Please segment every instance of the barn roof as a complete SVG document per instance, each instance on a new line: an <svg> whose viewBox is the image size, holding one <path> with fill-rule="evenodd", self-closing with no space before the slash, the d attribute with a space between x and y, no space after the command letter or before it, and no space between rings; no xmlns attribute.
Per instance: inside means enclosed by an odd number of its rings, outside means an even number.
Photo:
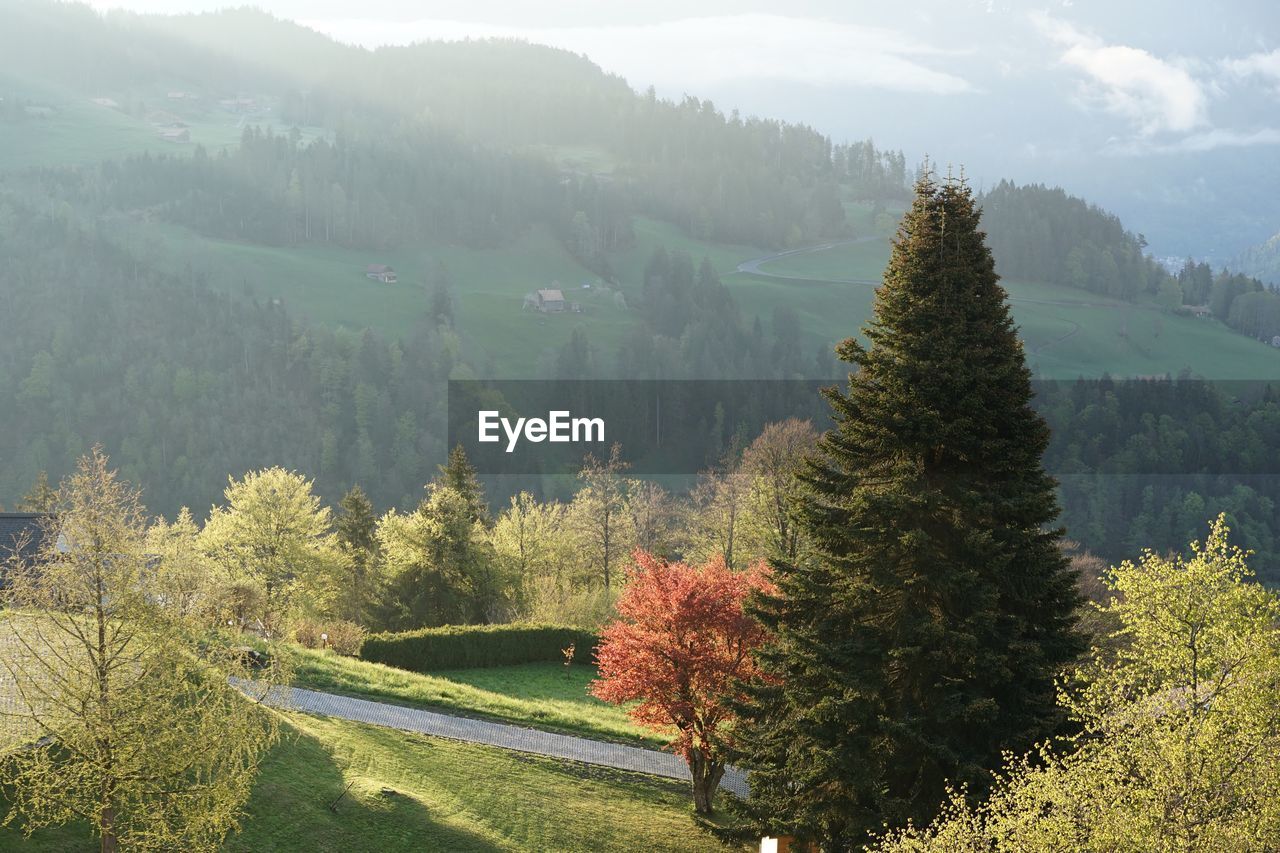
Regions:
<svg viewBox="0 0 1280 853"><path fill-rule="evenodd" d="M540 289L538 292L538 296L544 301L564 301L564 297L562 291L559 289Z"/></svg>

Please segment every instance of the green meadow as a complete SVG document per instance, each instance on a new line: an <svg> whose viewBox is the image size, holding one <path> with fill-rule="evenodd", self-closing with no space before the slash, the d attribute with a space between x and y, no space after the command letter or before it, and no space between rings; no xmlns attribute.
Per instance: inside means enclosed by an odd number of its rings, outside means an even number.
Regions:
<svg viewBox="0 0 1280 853"><path fill-rule="evenodd" d="M430 850L467 851L547 850L566 851L713 851L727 849L695 821L685 783L412 734L329 718L283 713L283 739L266 757L239 832L228 839L224 850L248 853L379 851L389 853ZM83 823L39 831L26 840L16 826L0 828L0 849L55 853L98 850L98 845Z"/></svg>
<svg viewBox="0 0 1280 853"><path fill-rule="evenodd" d="M666 739L631 722L624 709L593 698L587 691L596 674L595 667L581 663L567 669L561 664L530 664L421 674L323 651L291 647L294 654L292 662L295 686L415 707L422 707L457 714L653 748L662 747Z"/></svg>

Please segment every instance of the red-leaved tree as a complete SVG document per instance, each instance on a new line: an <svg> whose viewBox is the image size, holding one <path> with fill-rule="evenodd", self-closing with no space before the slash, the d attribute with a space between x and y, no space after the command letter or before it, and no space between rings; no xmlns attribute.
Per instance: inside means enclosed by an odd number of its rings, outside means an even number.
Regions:
<svg viewBox="0 0 1280 853"><path fill-rule="evenodd" d="M754 589L773 590L763 562L741 572L733 572L719 556L702 566L664 562L643 551L637 551L617 608L621 618L604 628L598 653L599 676L590 689L595 696L611 703L640 702L628 713L637 723L658 730L677 729L669 748L686 758L692 775L695 809L704 815L712 812L712 798L724 772L724 750L732 734L733 715L729 705L738 680L748 680L759 675L751 652L765 640L765 629L743 610L743 602Z"/></svg>

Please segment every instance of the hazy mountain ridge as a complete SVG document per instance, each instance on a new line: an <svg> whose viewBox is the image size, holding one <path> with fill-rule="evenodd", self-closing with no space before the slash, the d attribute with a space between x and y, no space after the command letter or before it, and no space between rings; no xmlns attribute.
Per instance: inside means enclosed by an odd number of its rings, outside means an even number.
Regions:
<svg viewBox="0 0 1280 853"><path fill-rule="evenodd" d="M1280 287L1280 232L1266 241L1243 252L1228 264L1230 268L1259 279L1273 287Z"/></svg>

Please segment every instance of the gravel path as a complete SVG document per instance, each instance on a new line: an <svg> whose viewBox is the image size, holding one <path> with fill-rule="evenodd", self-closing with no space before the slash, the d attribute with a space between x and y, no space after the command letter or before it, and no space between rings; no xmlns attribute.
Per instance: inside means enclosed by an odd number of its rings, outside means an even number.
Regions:
<svg viewBox="0 0 1280 853"><path fill-rule="evenodd" d="M675 779L691 780L685 760L669 753L515 726L298 688L273 688L265 699L266 704L285 709L301 711L462 741ZM746 796L747 788L745 774L729 767L719 787L739 796ZM247 692L254 693L252 685L243 685Z"/></svg>

